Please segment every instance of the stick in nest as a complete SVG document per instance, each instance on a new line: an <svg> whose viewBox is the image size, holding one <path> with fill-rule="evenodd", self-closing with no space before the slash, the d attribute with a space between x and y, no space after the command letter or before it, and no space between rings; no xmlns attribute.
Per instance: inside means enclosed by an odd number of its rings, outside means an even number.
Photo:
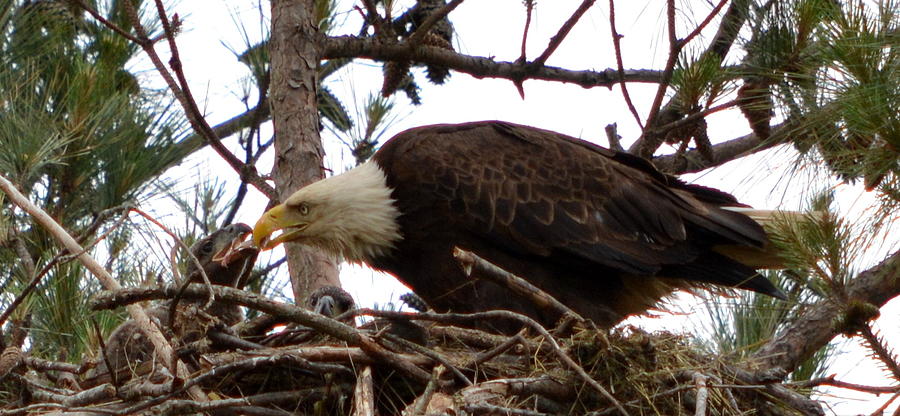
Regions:
<svg viewBox="0 0 900 416"><path fill-rule="evenodd" d="M523 279L501 268L469 251L454 246L453 255L463 268L467 275L471 275L473 270L478 270L480 277L485 277L509 289L519 295L525 296L541 308L553 310L560 316L574 316L583 322L585 319L549 294Z"/></svg>

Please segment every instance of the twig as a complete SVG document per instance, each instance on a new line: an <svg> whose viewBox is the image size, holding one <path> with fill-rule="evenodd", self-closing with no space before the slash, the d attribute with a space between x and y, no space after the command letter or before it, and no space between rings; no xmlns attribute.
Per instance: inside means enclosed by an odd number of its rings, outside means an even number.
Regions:
<svg viewBox="0 0 900 416"><path fill-rule="evenodd" d="M517 408L513 408L483 403L478 404L467 404L463 406L463 409L470 414L499 414L506 415L529 416L550 416L548 413L538 412L530 410Z"/></svg>
<svg viewBox="0 0 900 416"><path fill-rule="evenodd" d="M538 332L550 346L555 355L559 358L561 362L575 372L580 378L614 405L624 416L630 415L622 406L615 397L610 394L606 389L595 380L579 365L564 352L551 334L539 323L527 316L506 310L496 310L468 314L448 313L439 314L428 312L415 314L415 320L431 320L437 322L453 322L501 319L514 320ZM375 311L368 309L359 309L354 312L361 314L370 314Z"/></svg>
<svg viewBox="0 0 900 416"><path fill-rule="evenodd" d="M511 337L501 344L494 347L487 351L482 352L473 357L471 361L465 364L463 367L468 368L472 368L497 356L505 352L516 345L524 345L524 339L522 335L524 329L512 337Z"/></svg>
<svg viewBox="0 0 900 416"><path fill-rule="evenodd" d="M208 354L204 356L211 366L216 367L255 357L265 357L280 354L289 354L313 362L344 363L351 365L367 365L380 364L375 358L357 347L313 346L308 347L294 345L289 346L241 352L228 352ZM433 364L432 359L419 355L400 353L395 353L399 358L418 366L427 366Z"/></svg>
<svg viewBox="0 0 900 416"><path fill-rule="evenodd" d="M72 1L81 8L89 13L93 17L103 25L109 28L121 36L136 44L140 45L143 41L129 33L115 24L105 18L94 9L86 4L81 0L70 0Z"/></svg>
<svg viewBox="0 0 900 416"><path fill-rule="evenodd" d="M207 308L214 302L214 295L212 289L212 284L202 264L185 243L172 231L153 217L139 208L134 207L130 210L137 213L161 229L168 235L173 238L176 244L185 250L190 260L196 265L206 287L209 289L207 302L203 307ZM182 283L182 290L174 297L169 309L169 317L167 326L174 329L175 320L177 315L176 310L181 297L180 293L184 291L191 282L189 275Z"/></svg>
<svg viewBox="0 0 900 416"><path fill-rule="evenodd" d="M145 29L142 24L133 4L129 1L124 1L123 5L140 40L137 44L140 45L185 111L186 115L194 130L202 135L212 148L239 174L245 175L250 183L271 200L277 199L277 195L272 187L266 183L253 166L247 166L229 151L221 142L203 116L191 94L178 57L174 39L174 31L162 6L161 2L157 1L157 8L166 31L166 35L173 53L172 68L179 80L177 83L157 53Z"/></svg>
<svg viewBox="0 0 900 416"><path fill-rule="evenodd" d="M371 366L366 365L362 370L357 377L356 385L354 389L353 404L353 411L351 416L375 416L374 399L374 392Z"/></svg>
<svg viewBox="0 0 900 416"><path fill-rule="evenodd" d="M664 96L669 84L682 45L677 39L675 23L675 7L674 0L667 0L667 21L669 45L669 54L665 68L663 72L662 81L659 85L648 115L645 125L649 127L653 126L655 119L659 113ZM652 155L652 150L647 153L647 149L658 146L658 145L645 147L643 152L639 153L640 156L645 157Z"/></svg>
<svg viewBox="0 0 900 416"><path fill-rule="evenodd" d="M707 387L707 377L698 371L693 374L693 381L697 389L695 411L695 416L705 416L709 391Z"/></svg>
<svg viewBox="0 0 900 416"><path fill-rule="evenodd" d="M542 309L551 309L559 315L563 316L568 314L577 317L584 322L584 318L557 300L551 295L523 279L493 264L473 253L455 246L452 255L463 267L466 274L470 276L474 270L480 271L479 277L487 278L511 290L516 294L526 297Z"/></svg>
<svg viewBox="0 0 900 416"><path fill-rule="evenodd" d="M104 287L109 290L116 290L121 289L121 285L92 257L84 252L78 242L41 208L33 204L12 185L4 176L0 175L0 190L6 193L11 202L18 206L30 215L72 253L79 253L78 258L91 273L95 275ZM143 308L138 305L128 305L126 309L153 345L158 358L174 373L181 377L185 377L189 374L185 365L179 360L169 361L174 353L171 346L156 327L152 324ZM205 401L206 397L198 387L188 392L196 400Z"/></svg>
<svg viewBox="0 0 900 416"><path fill-rule="evenodd" d="M211 288L219 302L228 303L235 303L261 311L268 314L282 317L288 321L298 323L339 339L352 345L361 347L363 350L423 384L427 383L429 374L409 361L401 359L375 342L366 334L355 328L333 319L315 313L298 306L274 301L253 293L218 285ZM139 288L123 291L118 289L115 293L97 296L92 308L103 309L118 304L139 301L135 299L157 299L173 295L177 289L171 286L152 289ZM203 293L189 285L184 291L184 297L193 297Z"/></svg>
<svg viewBox="0 0 900 416"><path fill-rule="evenodd" d="M624 68L620 42L622 35L619 34L616 28L615 7L614 0L609 0L609 6L610 24L617 65L617 73L619 80L619 85L626 103L636 122L642 130L644 125L632 101L626 85Z"/></svg>
<svg viewBox="0 0 900 416"><path fill-rule="evenodd" d="M795 383L787 383L793 386L800 388L809 388L824 385L847 389L874 394L880 394L895 393L900 391L900 386L871 386L863 385L841 381L836 379L836 375L834 374L828 376Z"/></svg>
<svg viewBox="0 0 900 416"><path fill-rule="evenodd" d="M416 400L416 404L411 415L416 416L425 415L426 410L430 401L438 386L441 375L445 369L443 365L438 365L433 369L431 377L424 391Z"/></svg>
<svg viewBox="0 0 900 416"><path fill-rule="evenodd" d="M886 409L900 396L900 392L898 392L893 395L881 406L870 414L870 416L883 416ZM896 416L896 410L894 414Z"/></svg>
<svg viewBox="0 0 900 416"><path fill-rule="evenodd" d="M596 0L584 0L576 10L559 29L556 35L552 37L547 47L541 55L529 64L537 67L543 66L552 54L559 46L574 26L589 9L593 5Z"/></svg>
<svg viewBox="0 0 900 416"><path fill-rule="evenodd" d="M724 6L729 0L720 0L719 2L700 24L687 36L684 39L680 40L681 48L691 42L691 40L700 34L704 28L708 25Z"/></svg>
<svg viewBox="0 0 900 416"><path fill-rule="evenodd" d="M30 257L27 253L19 253L20 256L24 256L27 267L25 268L30 269L29 273L33 276L31 280L16 297L2 314L0 314L0 328L6 320L37 286L46 274L59 263L69 262L71 258L75 258L82 253L69 255L69 251L65 249L56 254L38 273L34 274L34 265ZM84 252L88 251L105 238L123 222L127 217L127 210L123 216L118 223L82 250ZM85 232L77 241L81 242L88 237L89 233ZM20 249L21 240L16 239L16 250Z"/></svg>
<svg viewBox="0 0 900 416"><path fill-rule="evenodd" d="M100 355L104 364L109 371L109 375L112 385L117 389L121 384L119 381L119 371L112 364L109 358L108 350L100 328L95 319L91 320L92 327L98 340L100 351Z"/></svg>
<svg viewBox="0 0 900 416"><path fill-rule="evenodd" d="M35 357L29 355L25 357L24 361L28 367L38 371L54 371L67 372L75 374L79 374L84 371L82 367L74 364L47 360Z"/></svg>
<svg viewBox="0 0 900 416"><path fill-rule="evenodd" d="M725 13L720 24L717 32L707 48L703 53L704 56L710 54L717 56L722 61L728 53L746 19L750 2L738 1L732 1L728 9ZM636 154L645 146L645 142L650 136L642 135L629 148L629 153ZM673 103L677 102L678 96L677 93L662 109L667 109L673 106Z"/></svg>
<svg viewBox="0 0 900 416"><path fill-rule="evenodd" d="M625 150L621 144L621 136L618 135L617 130L617 123L612 123L607 125L604 129L611 149L620 152L624 152Z"/></svg>
<svg viewBox="0 0 900 416"><path fill-rule="evenodd" d="M215 400L205 403L183 400L170 400L159 406L159 413L166 414L213 413L219 409L232 409L241 414L249 414L252 409L264 410L265 414L289 416L295 414L287 411L256 407L276 403L303 400L312 400L317 401L335 394L340 394L350 387L346 385L340 385L338 389L331 387L322 387L286 392L265 393L257 395L239 398ZM127 414L120 411L119 414Z"/></svg>
<svg viewBox="0 0 900 416"><path fill-rule="evenodd" d="M535 0L526 0L524 1L526 8L526 18L522 37L520 57L518 58L517 63L526 62L527 58L527 40L533 13L534 4Z"/></svg>
<svg viewBox="0 0 900 416"><path fill-rule="evenodd" d="M682 385L654 394L645 399L651 401L655 399L685 391L695 388L695 386L689 385ZM614 407L610 407L601 411L597 411L588 413L584 416L603 416L612 414L618 410ZM635 399L624 403L628 406L634 406L641 402L643 399Z"/></svg>
<svg viewBox="0 0 900 416"><path fill-rule="evenodd" d="M169 399L178 395L187 389L196 387L211 379L215 379L239 371L267 367L275 367L289 365L324 373L332 372L353 373L346 366L324 363L315 363L287 352L282 352L260 357L255 357L231 363L216 365L210 370L191 378L186 379L182 387L175 389L167 394L155 397L122 410L117 413L124 415L133 414L153 407L163 403L173 403ZM232 402L224 401L216 401L216 406L226 406L230 407ZM247 404L245 401L240 404Z"/></svg>
<svg viewBox="0 0 900 416"><path fill-rule="evenodd" d="M451 361L444 357L439 353L421 345L414 343L402 338L386 332L382 336L391 341L399 344L416 352L426 356L434 360L446 369L450 369L454 376L467 386L472 385L472 382L457 368L453 365Z"/></svg>

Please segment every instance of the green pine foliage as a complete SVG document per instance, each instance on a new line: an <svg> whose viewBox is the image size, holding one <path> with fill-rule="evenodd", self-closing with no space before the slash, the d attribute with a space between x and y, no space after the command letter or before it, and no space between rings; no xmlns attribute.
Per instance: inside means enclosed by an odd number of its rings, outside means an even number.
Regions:
<svg viewBox="0 0 900 416"><path fill-rule="evenodd" d="M139 48L62 1L0 1L0 68L0 105L3 109L0 126L0 172L75 236L93 237L109 229L117 215L103 216L104 211L140 200L150 182L178 158L174 145L185 132L186 123L165 94L141 88L138 78L128 70L128 63L138 55ZM50 269L29 299L17 309L13 319L31 315L30 347L38 355L53 359L76 360L97 345L93 322L97 322L102 331L114 325L117 317L112 314L94 314L87 308L87 295L99 289L95 279L68 258ZM0 213L6 236L0 251L0 281L5 286L0 302L4 310L33 277L15 246L23 247L38 271L60 252L60 246L26 215L5 202ZM147 274L139 262L123 260L132 237L127 231L115 230L108 241L96 248L121 282L140 282ZM118 0L95 5L111 20L127 27L127 19Z"/></svg>

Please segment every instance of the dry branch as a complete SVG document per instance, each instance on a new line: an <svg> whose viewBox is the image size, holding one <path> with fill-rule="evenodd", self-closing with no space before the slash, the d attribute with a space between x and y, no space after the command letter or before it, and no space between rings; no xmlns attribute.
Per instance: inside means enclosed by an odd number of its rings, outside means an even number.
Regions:
<svg viewBox="0 0 900 416"><path fill-rule="evenodd" d="M366 366L358 374L356 387L354 389L353 410L352 416L375 416L375 400L373 388L372 371L371 366Z"/></svg>
<svg viewBox="0 0 900 416"><path fill-rule="evenodd" d="M602 71L576 71L550 66L531 66L530 62L519 62L497 61L491 58L466 55L440 48L422 45L411 51L405 43L384 43L377 39L348 36L324 38L324 59L348 58L365 58L382 61L412 61L442 66L480 78L499 78L511 80L525 80L530 79L573 83L586 88L595 87L611 87L621 80L615 68ZM649 70L625 70L623 76L624 82L658 83L661 79L661 71Z"/></svg>
<svg viewBox="0 0 900 416"><path fill-rule="evenodd" d="M582 317L547 293L523 279L497 266L469 251L454 247L452 255L463 267L467 275L471 275L473 269L478 269L480 277L485 277L517 294L525 297L543 309L551 309L561 316L568 315L578 317L581 321L585 321Z"/></svg>

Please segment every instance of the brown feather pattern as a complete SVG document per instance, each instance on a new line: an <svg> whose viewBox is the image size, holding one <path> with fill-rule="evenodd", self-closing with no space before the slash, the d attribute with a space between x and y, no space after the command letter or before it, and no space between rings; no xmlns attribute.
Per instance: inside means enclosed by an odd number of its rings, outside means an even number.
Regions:
<svg viewBox="0 0 900 416"><path fill-rule="evenodd" d="M764 246L767 238L761 227L746 216L718 208L723 205L740 206L731 195L709 188L687 184L656 171L647 161L557 133L503 122L492 121L452 125L436 125L407 130L386 143L373 158L385 173L401 214L399 221L403 237L392 254L371 260L369 264L394 274L439 311L469 312L494 308L509 309L530 315L551 326L558 317L539 310L490 282L465 276L449 254L456 245L523 277L600 325L611 325L630 314L642 312L671 291L697 283L711 283L777 294L777 290L753 269L710 251L714 245Z"/></svg>

